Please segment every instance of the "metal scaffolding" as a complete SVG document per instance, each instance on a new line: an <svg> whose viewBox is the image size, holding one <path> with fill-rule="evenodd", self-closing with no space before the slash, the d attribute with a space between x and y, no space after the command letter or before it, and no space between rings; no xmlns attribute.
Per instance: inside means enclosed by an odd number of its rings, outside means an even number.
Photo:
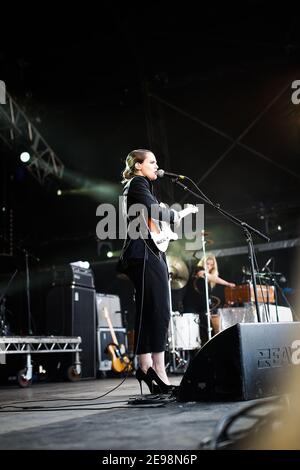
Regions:
<svg viewBox="0 0 300 470"><path fill-rule="evenodd" d="M259 252L269 251L274 250L290 248L300 245L300 238L296 238L292 239L284 240L272 242L259 244L255 244L255 250ZM213 249L209 251L217 257L239 255L248 253L247 246L240 246L238 247ZM202 249L198 251L194 252L194 256L199 259L203 256Z"/></svg>
<svg viewBox="0 0 300 470"><path fill-rule="evenodd" d="M0 105L0 138L9 148L13 149L15 144L20 143L24 146L31 156L30 160L26 167L39 182L42 185L48 176L52 175L59 178L63 178L64 165L47 143L32 123L6 90L6 103Z"/></svg>
<svg viewBox="0 0 300 470"><path fill-rule="evenodd" d="M39 336L0 336L0 365L6 365L6 354L26 354L26 364L24 368L18 372L17 378L18 382L21 387L28 387L31 383L33 373L32 354L51 353L74 353L73 364L65 371L69 380L74 381L81 379L81 362L80 358L82 338L79 336L72 336L68 337L62 336L49 336L45 337Z"/></svg>

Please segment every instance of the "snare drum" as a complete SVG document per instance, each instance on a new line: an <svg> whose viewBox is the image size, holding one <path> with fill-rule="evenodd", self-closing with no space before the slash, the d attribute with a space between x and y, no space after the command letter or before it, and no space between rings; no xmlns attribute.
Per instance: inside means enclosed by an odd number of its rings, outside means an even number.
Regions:
<svg viewBox="0 0 300 470"><path fill-rule="evenodd" d="M200 348L201 345L199 329L199 315L191 313L185 313L181 315L177 312L172 312L169 328L169 341L172 346L172 326L173 324L174 346L176 349L191 350L195 349Z"/></svg>

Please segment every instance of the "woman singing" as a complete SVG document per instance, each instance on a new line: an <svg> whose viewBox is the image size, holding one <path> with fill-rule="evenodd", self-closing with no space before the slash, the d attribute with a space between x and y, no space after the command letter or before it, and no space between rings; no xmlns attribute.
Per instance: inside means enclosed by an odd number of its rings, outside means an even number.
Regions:
<svg viewBox="0 0 300 470"><path fill-rule="evenodd" d="M151 237L149 230L138 230L138 237L134 236L136 229L130 230L133 226L136 227L137 216L129 215L134 204L141 204L145 209L140 220L147 225L148 219L154 210L159 220L173 223L179 222L180 218L178 212L160 207L158 201L153 192L152 182L157 179L157 173L158 167L156 158L151 150L139 149L130 152L126 159L126 166L122 174L124 187L123 194L123 205L127 228L127 235L118 264L123 266L123 270L134 284L135 290L136 313L135 322L135 352L138 356L139 366L136 372L136 377L139 382L142 394L142 380L147 384L151 393L166 393L173 391L175 387L170 384L165 368L165 351L170 315L169 288L169 275L165 255L157 247Z"/></svg>

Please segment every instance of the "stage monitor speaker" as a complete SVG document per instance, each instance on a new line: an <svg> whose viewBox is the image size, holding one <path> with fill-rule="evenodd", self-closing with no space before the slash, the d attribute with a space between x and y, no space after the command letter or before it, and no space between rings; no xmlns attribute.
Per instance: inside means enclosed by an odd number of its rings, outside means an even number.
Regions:
<svg viewBox="0 0 300 470"><path fill-rule="evenodd" d="M46 304L46 329L48 335L67 336L80 336L82 340L81 346L82 350L80 355L81 359L82 378L96 378L96 320L95 307L96 303L95 296L95 290L90 288L71 286L55 286L48 293Z"/></svg>
<svg viewBox="0 0 300 470"><path fill-rule="evenodd" d="M294 359L297 347L300 343L300 322L282 323L239 323L228 328L216 335L201 348L189 364L180 384L178 394L178 401L184 402L191 401L204 401L249 400L284 393L288 385L291 372L299 372L299 361Z"/></svg>

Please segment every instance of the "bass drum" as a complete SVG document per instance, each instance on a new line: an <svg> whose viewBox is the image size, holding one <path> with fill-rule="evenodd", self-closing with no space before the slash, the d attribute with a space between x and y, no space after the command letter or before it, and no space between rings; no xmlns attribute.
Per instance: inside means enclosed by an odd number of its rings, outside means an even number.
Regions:
<svg viewBox="0 0 300 470"><path fill-rule="evenodd" d="M169 343L172 348L172 333L174 338L174 347L177 349L190 350L199 349L201 346L200 334L199 329L199 315L192 313L185 313L181 314L178 312L172 312L171 317L169 328Z"/></svg>

